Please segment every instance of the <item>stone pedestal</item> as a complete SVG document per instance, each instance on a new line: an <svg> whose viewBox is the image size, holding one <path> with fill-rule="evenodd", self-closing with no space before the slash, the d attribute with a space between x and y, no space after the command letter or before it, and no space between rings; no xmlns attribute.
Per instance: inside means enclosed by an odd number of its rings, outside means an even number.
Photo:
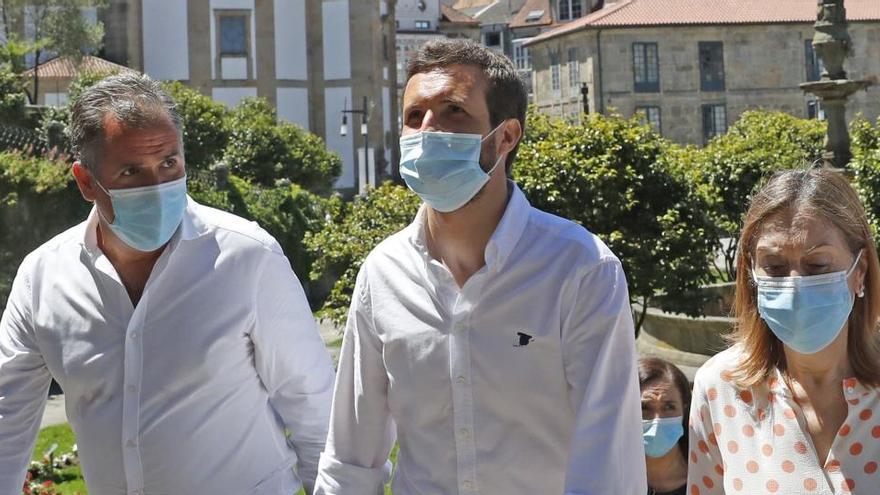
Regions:
<svg viewBox="0 0 880 495"><path fill-rule="evenodd" d="M800 84L802 91L815 95L820 99L828 124L828 129L823 157L826 166L840 169L844 169L852 157L850 149L850 142L846 119L846 103L849 96L860 90L865 89L873 83L867 80L859 81L844 80L825 80Z"/></svg>

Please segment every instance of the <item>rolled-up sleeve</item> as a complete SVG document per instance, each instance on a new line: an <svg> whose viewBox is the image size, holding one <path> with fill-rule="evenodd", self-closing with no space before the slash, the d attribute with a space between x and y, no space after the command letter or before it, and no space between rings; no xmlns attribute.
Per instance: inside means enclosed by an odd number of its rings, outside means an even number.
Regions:
<svg viewBox="0 0 880 495"><path fill-rule="evenodd" d="M258 277L254 303L256 319L252 335L257 372L268 391L270 403L290 432L290 442L298 457L296 471L307 492L312 492L317 472L319 456L324 447L328 428L334 373L331 360L320 335L303 290L287 259L279 251L266 254Z"/></svg>
<svg viewBox="0 0 880 495"><path fill-rule="evenodd" d="M21 493L26 468L32 452L41 421L51 377L36 343L31 312L31 292L29 279L22 267L16 276L6 307L0 320L0 493L6 494Z"/></svg>
<svg viewBox="0 0 880 495"><path fill-rule="evenodd" d="M581 277L573 294L575 299L563 321L564 365L576 421L566 479L565 495L643 495L647 490L641 422L640 395L636 367L637 357L634 341L634 331L626 281L619 260L608 256Z"/></svg>
<svg viewBox="0 0 880 495"><path fill-rule="evenodd" d="M387 400L388 380L382 360L381 344L373 329L366 270L363 266L358 276L346 327L337 374L336 388L333 403L331 427L326 449L321 457L316 493L322 495L370 495L381 494L388 475L387 461L395 436Z"/></svg>

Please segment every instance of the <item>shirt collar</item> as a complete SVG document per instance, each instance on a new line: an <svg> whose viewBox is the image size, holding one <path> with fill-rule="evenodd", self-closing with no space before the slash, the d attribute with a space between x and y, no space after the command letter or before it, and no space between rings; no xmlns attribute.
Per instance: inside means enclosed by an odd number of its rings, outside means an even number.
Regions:
<svg viewBox="0 0 880 495"><path fill-rule="evenodd" d="M511 191L510 197L504 213L496 229L486 246L484 254L486 265L490 270L497 271L501 269L522 236L528 221L530 205L521 189L512 181L508 180L508 186ZM414 248L427 260L430 258L426 244L425 229L427 206L422 204L413 222L410 226L409 239Z"/></svg>
<svg viewBox="0 0 880 495"><path fill-rule="evenodd" d="M180 226L169 242L169 247L174 247L181 241L189 241L197 238L207 233L209 229L207 225L198 217L197 210L199 205L187 194L187 206L182 219ZM82 247L93 259L102 253L98 245L97 238L97 228L99 220L98 206L94 204L85 223L85 229L81 243Z"/></svg>

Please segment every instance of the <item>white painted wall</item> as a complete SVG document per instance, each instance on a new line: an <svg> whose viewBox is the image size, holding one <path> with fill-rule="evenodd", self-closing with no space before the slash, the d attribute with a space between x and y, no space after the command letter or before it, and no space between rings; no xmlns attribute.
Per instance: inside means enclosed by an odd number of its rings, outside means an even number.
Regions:
<svg viewBox="0 0 880 495"><path fill-rule="evenodd" d="M276 75L276 79L295 80L308 80L307 63L307 49L305 0L275 0L274 6Z"/></svg>
<svg viewBox="0 0 880 495"><path fill-rule="evenodd" d="M233 107L239 103L243 99L247 97L257 97L257 89L253 87L225 87L227 88L214 87L212 93L212 98L216 101L220 102L229 107Z"/></svg>
<svg viewBox="0 0 880 495"><path fill-rule="evenodd" d="M50 106L65 106L68 102L68 92L48 92L44 94L45 100L44 104Z"/></svg>
<svg viewBox="0 0 880 495"><path fill-rule="evenodd" d="M254 5L254 0L211 0L210 7L211 17L210 21L211 51L211 64L212 78L217 79L215 60L216 62L218 56L217 33L216 19L214 13L215 10L250 10L250 52L252 60L252 73L256 78L257 70L256 33ZM185 5L187 3L180 0L180 3Z"/></svg>
<svg viewBox="0 0 880 495"><path fill-rule="evenodd" d="M221 78L225 80L247 80L247 57L227 57L229 56L221 58Z"/></svg>
<svg viewBox="0 0 880 495"><path fill-rule="evenodd" d="M182 2L178 0L143 0L143 39L144 69L147 74L155 79L164 80L189 80L189 64L187 8L187 2Z"/></svg>
<svg viewBox="0 0 880 495"><path fill-rule="evenodd" d="M277 88L276 104L279 119L283 119L300 126L306 130L309 130L309 113L308 88Z"/></svg>
<svg viewBox="0 0 880 495"><path fill-rule="evenodd" d="M144 65L144 72L154 79L179 80L189 80L189 38L187 34L187 26L186 3L175 0L143 0Z"/></svg>
<svg viewBox="0 0 880 495"><path fill-rule="evenodd" d="M359 132L359 125L353 125L349 115L349 131L346 137L340 136L340 126L342 122L342 111L347 101L350 110L352 99L352 92L350 86L340 88L325 88L325 140L329 149L340 154L343 161L341 173L335 184L335 188L355 188L353 140L352 133Z"/></svg>
<svg viewBox="0 0 880 495"><path fill-rule="evenodd" d="M349 4L348 0L325 1L322 5L323 42L324 80L350 79L351 75L350 40Z"/></svg>

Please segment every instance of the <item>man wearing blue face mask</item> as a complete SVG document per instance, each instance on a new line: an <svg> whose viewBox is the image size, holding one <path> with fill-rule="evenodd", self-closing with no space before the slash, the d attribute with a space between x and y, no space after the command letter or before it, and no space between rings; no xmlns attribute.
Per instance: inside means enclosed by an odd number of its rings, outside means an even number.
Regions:
<svg viewBox="0 0 880 495"><path fill-rule="evenodd" d="M563 495L642 495L647 491L640 422L640 400L633 329L625 279L619 261L600 240L578 225L532 208L518 187L508 178L525 125L526 90L510 60L474 42L445 40L429 43L411 60L403 100L400 174L408 186L425 201L413 224L383 242L368 256L358 276L340 358L328 444L321 458L316 493L338 495L380 494L386 478L385 464L396 436L401 449L391 485L396 495L484 494Z"/></svg>
<svg viewBox="0 0 880 495"><path fill-rule="evenodd" d="M311 493L326 435L334 372L300 285L278 243L255 223L200 205L187 196L180 116L159 84L143 75L113 76L84 91L71 110L70 136L77 158L72 171L84 199L95 204L88 219L41 246L22 262L0 324L0 494L20 493L51 378L59 381L65 393L68 418L76 436L86 483L91 494L174 494L289 495L303 486Z"/></svg>

